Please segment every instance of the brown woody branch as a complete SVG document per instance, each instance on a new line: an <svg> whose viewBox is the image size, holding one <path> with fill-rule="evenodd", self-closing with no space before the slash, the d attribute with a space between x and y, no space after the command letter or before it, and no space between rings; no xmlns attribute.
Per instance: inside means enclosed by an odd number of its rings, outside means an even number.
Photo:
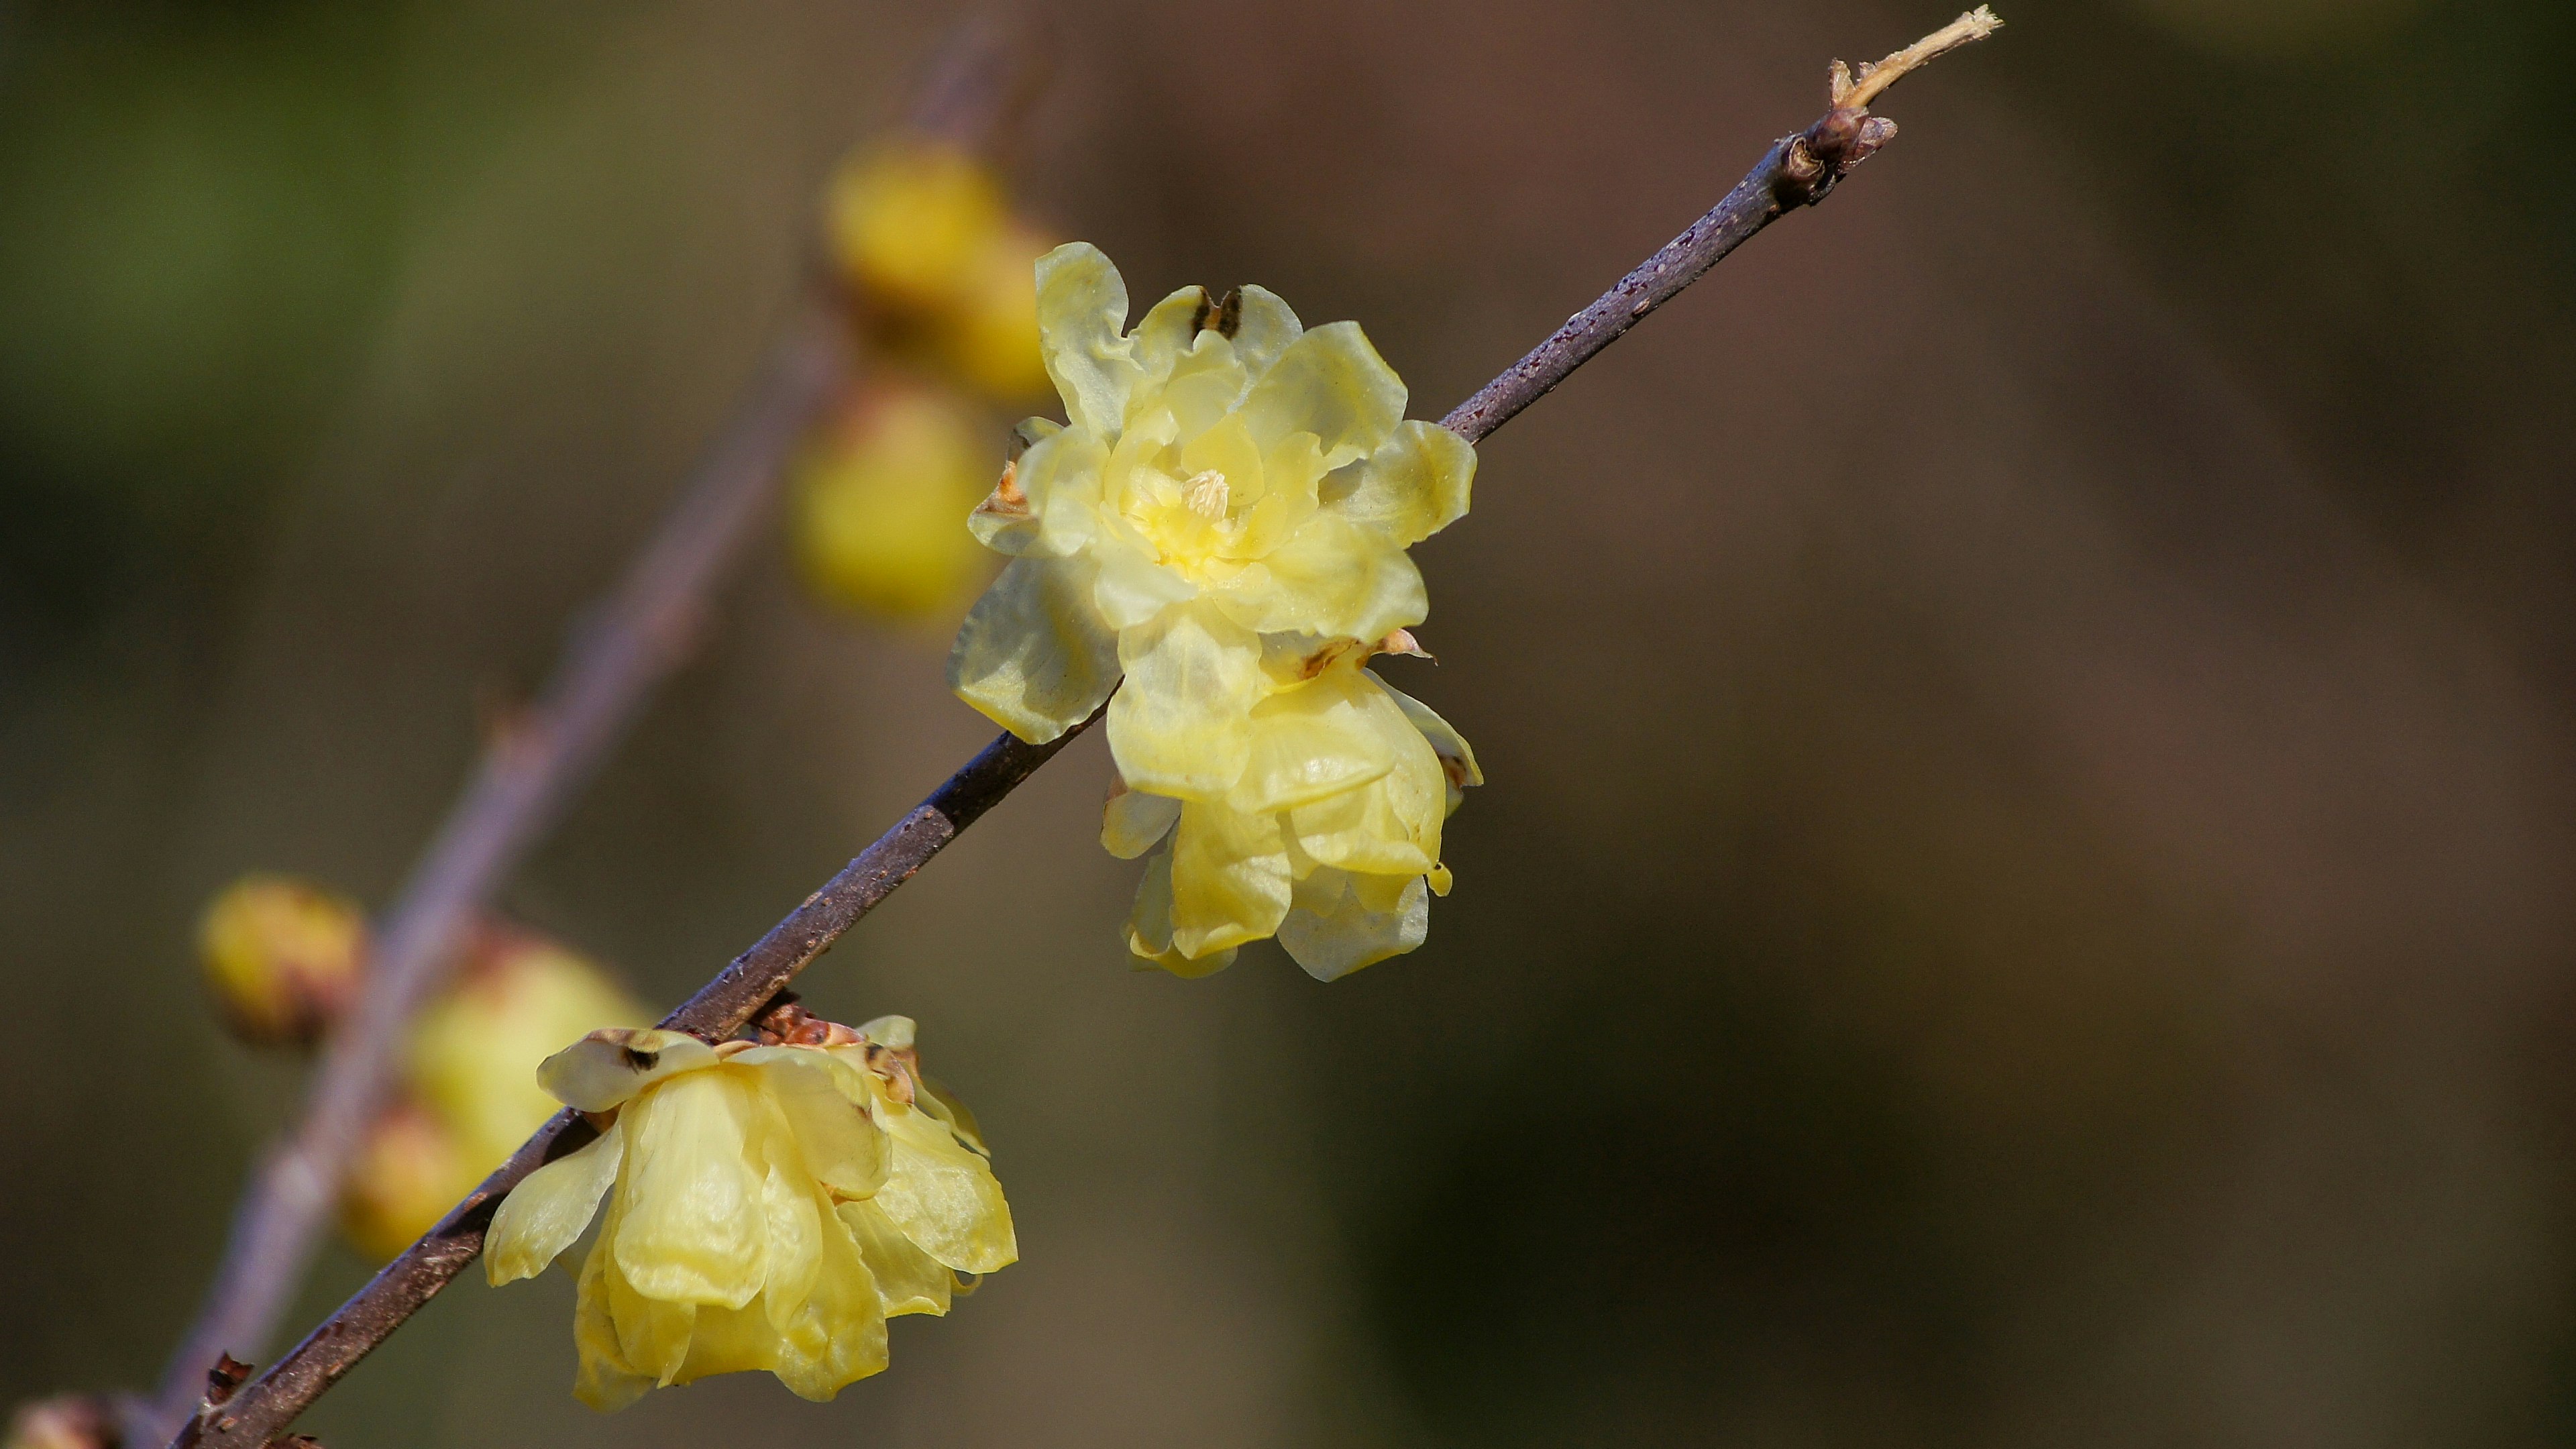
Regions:
<svg viewBox="0 0 2576 1449"><path fill-rule="evenodd" d="M1893 125L1868 115L1837 61L1834 108L1804 131L1780 141L1716 207L1441 422L1470 441L1481 441L1778 216L1816 202L1893 135ZM736 1033L851 926L1100 716L1096 714L1054 741L1033 746L1006 734L998 738L663 1022L663 1027L723 1037ZM477 1257L494 1206L527 1173L591 1140L592 1130L571 1112L559 1113L430 1232L387 1267L260 1379L187 1425L172 1449L260 1449ZM1871 99L1905 71L2000 24L1981 8L1934 37L1862 72Z"/></svg>

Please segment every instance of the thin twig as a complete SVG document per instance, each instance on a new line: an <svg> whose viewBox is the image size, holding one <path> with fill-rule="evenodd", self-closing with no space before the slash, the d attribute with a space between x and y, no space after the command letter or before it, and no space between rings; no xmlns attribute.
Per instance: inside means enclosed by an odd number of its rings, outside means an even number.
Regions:
<svg viewBox="0 0 2576 1449"><path fill-rule="evenodd" d="M1473 442L1480 441L1779 215L1817 201L1886 139L1843 105L1797 135L1780 141L1716 208L1442 421ZM665 1028L730 1037L843 934L959 834L1101 716L1096 715L1052 742L1032 746L1005 733L986 748L662 1023ZM556 1116L431 1231L388 1266L255 1383L185 1427L172 1449L260 1449L476 1258L497 1200L537 1167L589 1142L593 1129L567 1111Z"/></svg>
<svg viewBox="0 0 2576 1449"><path fill-rule="evenodd" d="M733 425L706 460L612 597L577 631L535 708L491 740L471 781L385 918L362 1000L331 1041L310 1085L304 1116L292 1135L269 1151L240 1204L218 1273L152 1400L134 1410L128 1436L137 1443L164 1442L198 1409L210 1364L264 1346L304 1275L348 1168L390 1090L407 1026L445 978L474 920L672 670L690 654L713 592L740 556L774 496L789 453L823 410L847 368L837 320L816 309L791 327ZM1043 57L1024 27L988 14L969 20L928 60L905 117L908 130L988 154L1011 132L1042 77Z"/></svg>

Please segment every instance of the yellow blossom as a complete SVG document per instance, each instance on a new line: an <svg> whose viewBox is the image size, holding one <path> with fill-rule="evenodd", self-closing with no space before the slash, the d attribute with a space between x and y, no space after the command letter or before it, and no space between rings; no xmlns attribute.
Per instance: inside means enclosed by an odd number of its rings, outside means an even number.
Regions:
<svg viewBox="0 0 2576 1449"><path fill-rule="evenodd" d="M355 1248L379 1261L394 1258L443 1218L500 1160L478 1164L461 1148L456 1134L442 1119L414 1101L405 1098L376 1118L350 1167L341 1200L340 1227Z"/></svg>
<svg viewBox="0 0 2576 1449"><path fill-rule="evenodd" d="M910 1021L886 1017L861 1034L837 1027L825 1044L727 1042L719 1045L666 1031L598 1031L545 1061L539 1079L559 1101L608 1121L597 1140L529 1175L500 1206L486 1241L486 1272L496 1285L540 1273L599 1215L602 1227L580 1270L574 1337L582 1360L575 1393L596 1408L619 1408L650 1388L732 1371L767 1370L801 1396L819 1400L886 1366L885 1320L890 1313L946 1311L955 1272L992 1272L1017 1258L1008 1210L968 1124L925 1103L913 1064Z"/></svg>
<svg viewBox="0 0 2576 1449"><path fill-rule="evenodd" d="M986 556L956 522L988 488L991 474L983 431L970 411L948 395L918 386L872 383L852 398L837 417L808 443L795 467L794 536L805 576L817 593L834 602L899 617L920 617L954 610L986 575Z"/></svg>
<svg viewBox="0 0 2576 1449"><path fill-rule="evenodd" d="M210 902L199 928L200 955L208 984L235 1033L257 1044L309 1044L354 1001L362 982L368 934L364 916L353 902L310 883L282 876L250 875L233 882Z"/></svg>
<svg viewBox="0 0 2576 1449"><path fill-rule="evenodd" d="M878 347L910 361L929 365L995 397L1015 399L1043 390L1048 377L1041 363L1030 266L1048 244L1038 232L1011 214L1001 179L985 161L949 142L901 136L851 158L836 176L829 199L828 226L832 248L852 291L860 322Z"/></svg>
<svg viewBox="0 0 2576 1449"><path fill-rule="evenodd" d="M1025 740L1052 740L1108 700L1107 735L1125 789L1106 834L1112 849L1136 855L1169 832L1173 846L1149 868L1130 935L1138 955L1193 973L1222 966L1235 945L1278 932L1309 970L1329 978L1420 943L1439 869L1441 739L1466 758L1456 733L1355 666L1370 647L1427 616L1424 583L1405 550L1466 513L1475 463L1473 447L1442 427L1403 419L1407 391L1353 323L1306 329L1281 299L1255 286L1218 300L1199 287L1173 292L1127 333L1124 279L1095 247L1060 246L1037 266L1038 315L1045 357L1070 421L1023 423L1027 447L971 521L978 538L1013 559L969 615L950 657L950 684L964 699Z"/></svg>

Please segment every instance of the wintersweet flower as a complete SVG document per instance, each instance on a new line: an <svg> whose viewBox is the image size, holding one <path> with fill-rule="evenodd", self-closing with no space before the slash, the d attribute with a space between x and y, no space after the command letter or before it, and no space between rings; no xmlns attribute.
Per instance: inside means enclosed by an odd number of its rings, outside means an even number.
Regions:
<svg viewBox="0 0 2576 1449"><path fill-rule="evenodd" d="M800 1396L820 1400L887 1365L887 1314L946 1310L954 1272L990 1272L1017 1257L1006 1206L981 1153L947 1119L919 1106L909 1021L890 1017L871 1025L886 1041L817 1022L793 1039L711 1044L671 1031L599 1031L548 1059L538 1075L550 1094L605 1123L598 1140L528 1176L500 1206L486 1240L486 1272L496 1285L535 1275L568 1248L597 1214L602 1226L580 1270L574 1338L582 1360L575 1394L596 1408L619 1408L649 1389L725 1372L767 1370Z"/></svg>
<svg viewBox="0 0 2576 1449"><path fill-rule="evenodd" d="M1107 735L1135 819L1110 835L1140 851L1171 830L1174 848L1148 871L1133 938L1141 955L1216 969L1233 946L1279 929L1302 885L1305 919L1350 921L1315 942L1309 969L1336 975L1389 953L1357 940L1419 943L1426 898L1403 882L1434 884L1440 818L1437 759L1390 690L1355 668L1356 656L1426 618L1426 589L1406 550L1467 512L1474 449L1447 429L1403 418L1407 390L1352 322L1307 329L1274 293L1248 286L1220 301L1195 286L1171 294L1126 333L1128 298L1121 276L1096 248L1076 242L1042 258L1037 273L1040 340L1070 421L1022 423L1023 450L970 522L979 538L1013 559L968 616L949 659L952 688L995 721L1032 743L1055 738L1108 701ZM1311 822L1283 835L1286 810ZM1310 836L1328 853L1298 856Z"/></svg>
<svg viewBox="0 0 2576 1449"><path fill-rule="evenodd" d="M972 411L950 394L917 385L869 383L845 400L836 417L811 438L795 463L794 537L804 576L815 592L834 603L906 619L953 612L988 575L991 559L957 523L990 484L989 457L984 429Z"/></svg>
<svg viewBox="0 0 2576 1449"><path fill-rule="evenodd" d="M363 914L354 902L309 882L284 876L248 875L227 886L209 904L199 926L200 957L208 984L234 1033L257 1045L310 1044L354 1002L363 982L369 933Z"/></svg>

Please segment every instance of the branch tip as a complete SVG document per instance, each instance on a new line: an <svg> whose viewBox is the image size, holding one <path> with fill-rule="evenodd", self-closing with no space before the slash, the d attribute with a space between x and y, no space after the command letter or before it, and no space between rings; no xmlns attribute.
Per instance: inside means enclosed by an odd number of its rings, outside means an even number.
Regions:
<svg viewBox="0 0 2576 1449"><path fill-rule="evenodd" d="M1983 4L1939 30L1876 63L1863 62L1855 69L1837 58L1829 69L1829 102L1836 109L1864 110L1900 78L1950 51L1992 35L2005 23Z"/></svg>

